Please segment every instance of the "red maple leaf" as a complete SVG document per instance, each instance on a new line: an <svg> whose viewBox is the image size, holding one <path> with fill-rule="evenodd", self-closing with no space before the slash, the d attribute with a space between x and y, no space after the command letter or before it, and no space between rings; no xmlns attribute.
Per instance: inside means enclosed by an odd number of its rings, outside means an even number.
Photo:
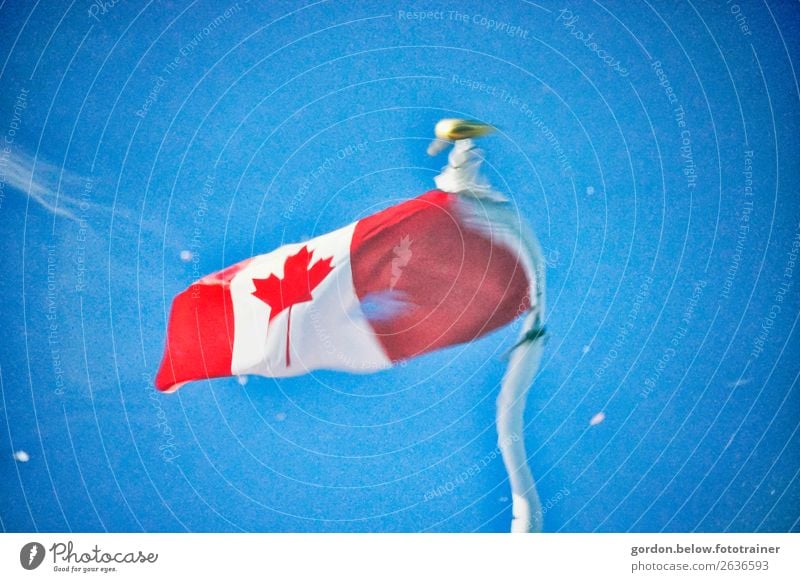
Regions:
<svg viewBox="0 0 800 582"><path fill-rule="evenodd" d="M252 279L256 289L251 293L256 297L271 307L268 325L283 310L288 309L286 352L286 366L290 367L290 355L289 344L292 306L299 303L307 302L312 300L312 292L325 278L333 269L331 264L332 257L317 260L311 267L313 253L305 246L295 254L287 257L284 264L284 275L282 279L272 274L267 279Z"/></svg>

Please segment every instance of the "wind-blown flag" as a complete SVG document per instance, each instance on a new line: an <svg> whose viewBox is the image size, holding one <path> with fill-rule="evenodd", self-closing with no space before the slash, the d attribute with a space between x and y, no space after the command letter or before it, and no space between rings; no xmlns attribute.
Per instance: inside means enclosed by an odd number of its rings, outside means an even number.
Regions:
<svg viewBox="0 0 800 582"><path fill-rule="evenodd" d="M472 340L506 324L529 309L534 276L519 250L502 229L495 229L489 211L492 203L435 190L305 242L285 245L269 253L251 258L197 281L174 299L169 319L165 351L155 382L158 389L169 393L188 381L233 375L256 374L271 377L295 376L319 369L369 373L426 352Z"/></svg>

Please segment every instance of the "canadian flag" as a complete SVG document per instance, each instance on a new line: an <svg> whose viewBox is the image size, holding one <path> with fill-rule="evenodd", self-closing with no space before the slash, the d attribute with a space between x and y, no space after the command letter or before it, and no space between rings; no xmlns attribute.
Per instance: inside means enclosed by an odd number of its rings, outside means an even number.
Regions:
<svg viewBox="0 0 800 582"><path fill-rule="evenodd" d="M319 369L366 373L386 368L396 362L435 350L475 339L515 319L530 308L534 275L507 229L495 228L490 212L492 203L437 190L432 191L305 242L285 245L269 253L254 257L198 280L174 299L169 319L165 350L155 383L159 390L170 393L191 380L247 374L275 377L295 376Z"/></svg>

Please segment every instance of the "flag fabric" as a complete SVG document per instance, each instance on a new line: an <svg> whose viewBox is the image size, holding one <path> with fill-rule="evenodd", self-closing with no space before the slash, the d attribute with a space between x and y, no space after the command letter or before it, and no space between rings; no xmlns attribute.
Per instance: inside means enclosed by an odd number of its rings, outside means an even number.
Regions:
<svg viewBox="0 0 800 582"><path fill-rule="evenodd" d="M494 230L487 203L436 189L305 242L285 245L269 253L250 258L197 281L174 298L170 313L164 355L154 383L159 390L170 393L188 381L235 375L254 374L271 377L294 376L321 369L366 373L390 367L393 363L435 350L476 339L512 321L531 307L531 291L536 282L519 249L498 229Z"/></svg>

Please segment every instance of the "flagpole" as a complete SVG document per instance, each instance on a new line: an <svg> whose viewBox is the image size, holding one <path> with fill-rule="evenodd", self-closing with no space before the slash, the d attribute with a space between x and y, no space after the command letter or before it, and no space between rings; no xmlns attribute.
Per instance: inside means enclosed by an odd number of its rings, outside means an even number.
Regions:
<svg viewBox="0 0 800 582"><path fill-rule="evenodd" d="M524 413L528 394L540 365L544 344L544 336L525 341L515 348L511 355L498 398L496 417L499 447L509 478L512 495L512 516L511 533L537 532L542 531L543 523L541 505L532 474L528 464L524 438ZM535 315L531 313L526 320L526 325Z"/></svg>
<svg viewBox="0 0 800 582"><path fill-rule="evenodd" d="M443 120L437 127L437 139L427 151L431 156L442 150L442 138L454 138L455 144L448 157L448 163L434 179L439 189L458 194L467 204L461 209L467 212L463 218L466 224L483 231L493 240L510 245L519 257L530 283L531 305L516 343L512 349L497 401L496 419L499 447L509 478L512 495L512 517L511 532L540 532L543 525L541 504L528 463L524 440L524 412L528 394L540 366L545 340L543 320L545 308L545 284L546 276L540 244L534 233L519 219L508 198L495 190L481 171L483 152L475 146L472 140L450 135L440 135L439 125L459 127L459 120ZM463 127L472 127L468 122Z"/></svg>

